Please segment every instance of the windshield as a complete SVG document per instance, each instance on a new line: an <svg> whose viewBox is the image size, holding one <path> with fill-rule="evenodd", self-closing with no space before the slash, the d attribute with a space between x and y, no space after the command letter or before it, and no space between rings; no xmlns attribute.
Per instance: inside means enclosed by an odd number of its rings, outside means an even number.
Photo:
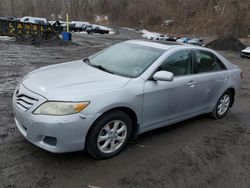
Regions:
<svg viewBox="0 0 250 188"><path fill-rule="evenodd" d="M127 77L137 77L145 71L155 60L159 58L164 51L164 50L145 46L128 43L120 43L118 44L113 46L93 56L88 59L89 63L88 64L95 67L107 72Z"/></svg>

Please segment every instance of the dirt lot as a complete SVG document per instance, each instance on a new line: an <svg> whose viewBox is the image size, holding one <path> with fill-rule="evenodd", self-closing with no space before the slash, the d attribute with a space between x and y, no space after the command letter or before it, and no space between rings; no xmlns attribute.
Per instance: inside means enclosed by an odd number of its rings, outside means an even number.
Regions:
<svg viewBox="0 0 250 188"><path fill-rule="evenodd" d="M38 148L27 142L18 131L14 123L11 105L11 98L14 88L22 76L34 69L51 64L80 59L89 55L114 43L131 38L139 38L140 35L133 32L119 29L119 34L112 36L84 36L74 35L73 40L79 45L66 45L59 47L47 45L43 46L18 45L14 42L0 42L0 187L41 187L45 188L52 187L102 187L106 188L117 187L153 188L172 187L246 187L250 187L250 63L250 59L240 59L238 52L222 52L225 56L244 70L244 78L240 98L224 119L214 120L206 116L202 116L164 128L152 131L142 135L117 157L103 161L99 161L92 159L84 152L65 154L52 154Z"/></svg>

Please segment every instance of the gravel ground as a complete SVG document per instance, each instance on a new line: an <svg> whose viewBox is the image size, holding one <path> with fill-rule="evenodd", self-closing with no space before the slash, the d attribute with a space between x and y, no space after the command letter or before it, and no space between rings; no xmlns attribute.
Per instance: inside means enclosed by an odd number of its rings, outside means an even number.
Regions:
<svg viewBox="0 0 250 188"><path fill-rule="evenodd" d="M250 187L250 69L250 59L240 59L237 52L221 52L234 63L240 66L244 72L244 78L240 97L224 119L215 120L205 116L201 116L170 126L152 131L139 136L135 142L130 143L126 150L114 158L102 161L93 160L84 152L64 154L51 154L27 142L18 131L14 123L11 105L11 98L14 88L22 76L35 69L47 65L80 59L120 41L133 38L139 38L140 35L132 31L116 28L118 34L107 36L99 36L73 35L73 41L79 45L64 45L59 47L47 45L32 46L28 45L18 45L14 42L0 42L0 187L41 187L45 188L54 187L101 187L105 188L120 187L150 188L175 187L237 187L246 188Z"/></svg>

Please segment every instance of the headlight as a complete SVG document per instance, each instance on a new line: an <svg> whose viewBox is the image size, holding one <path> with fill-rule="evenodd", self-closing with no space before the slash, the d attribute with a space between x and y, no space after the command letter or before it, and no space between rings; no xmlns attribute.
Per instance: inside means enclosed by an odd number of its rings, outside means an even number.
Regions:
<svg viewBox="0 0 250 188"><path fill-rule="evenodd" d="M57 116L74 114L77 113L81 111L88 106L89 102L46 102L43 104L34 111L33 114L40 115L52 115Z"/></svg>

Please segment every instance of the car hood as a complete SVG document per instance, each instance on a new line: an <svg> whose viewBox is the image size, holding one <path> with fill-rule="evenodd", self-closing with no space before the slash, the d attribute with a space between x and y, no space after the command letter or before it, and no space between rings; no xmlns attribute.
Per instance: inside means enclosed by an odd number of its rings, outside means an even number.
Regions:
<svg viewBox="0 0 250 188"><path fill-rule="evenodd" d="M77 61L66 63L49 66L35 70L24 77L22 81L23 85L28 89L38 94L43 96L49 100L79 100L84 96L92 94L96 92L104 92L110 90L118 89L124 87L131 79L111 74L100 70L90 66L86 64L81 60Z"/></svg>

